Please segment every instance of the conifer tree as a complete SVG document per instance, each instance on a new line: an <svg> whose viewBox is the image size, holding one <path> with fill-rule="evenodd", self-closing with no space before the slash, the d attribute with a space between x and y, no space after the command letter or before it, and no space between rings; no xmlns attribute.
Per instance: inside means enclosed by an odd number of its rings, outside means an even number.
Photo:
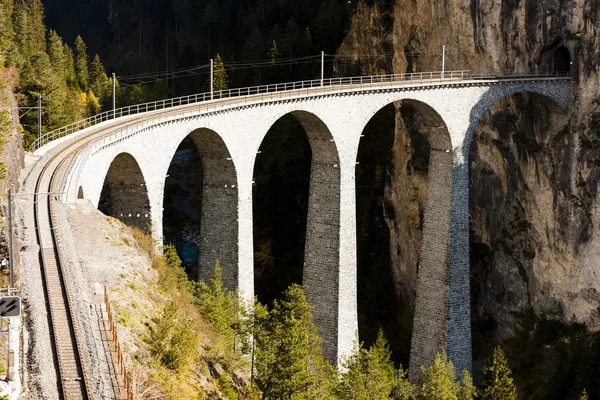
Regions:
<svg viewBox="0 0 600 400"><path fill-rule="evenodd" d="M391 354L388 344L380 330L376 342L367 350L363 348L362 344L356 346L354 353L351 357L344 361L344 366L345 370L341 375L336 389L336 393L339 399L344 400L384 400L389 399L392 392L396 387L396 370L391 359Z"/></svg>
<svg viewBox="0 0 600 400"><path fill-rule="evenodd" d="M79 85L82 91L86 91L88 87L88 80L89 76L88 67L88 63L87 48L82 38L78 35L75 40L74 49L74 61L75 71Z"/></svg>
<svg viewBox="0 0 600 400"><path fill-rule="evenodd" d="M67 78L67 61L66 56L64 50L64 45L62 40L58 34L53 30L49 30L48 37L47 50L50 60L52 67L55 73L62 78L66 84Z"/></svg>
<svg viewBox="0 0 600 400"><path fill-rule="evenodd" d="M476 388L473 384L472 377L468 371L463 371L461 378L457 385L458 385L458 395L457 393L458 400L472 400L478 398L478 392Z"/></svg>
<svg viewBox="0 0 600 400"><path fill-rule="evenodd" d="M228 76L225 70L223 61L220 55L221 54L217 54L214 60L213 71L213 87L214 91L219 91L227 89L228 85Z"/></svg>
<svg viewBox="0 0 600 400"><path fill-rule="evenodd" d="M302 288L297 285L292 285L285 291L281 300L274 302L273 308L269 314L262 322L261 330L255 338L256 342L255 371L254 381L258 389L262 391L264 399L321 399L330 397L332 369L322 357L321 342L314 324L310 306L306 300Z"/></svg>
<svg viewBox="0 0 600 400"><path fill-rule="evenodd" d="M89 74L89 87L100 100L101 102L107 94L109 80L106 74L103 66L98 55L96 54L93 59L90 67Z"/></svg>
<svg viewBox="0 0 600 400"><path fill-rule="evenodd" d="M65 77L68 87L74 89L78 88L78 83L76 74L75 69L75 62L73 52L70 47L65 43L63 47L63 51L65 62Z"/></svg>
<svg viewBox="0 0 600 400"><path fill-rule="evenodd" d="M452 362L448 361L445 351L436 355L430 366L426 369L422 366L423 382L420 389L418 399L421 400L458 400L457 387L455 381L455 369Z"/></svg>
<svg viewBox="0 0 600 400"><path fill-rule="evenodd" d="M587 391L588 390L584 389L579 400L589 400L589 395L588 397Z"/></svg>
<svg viewBox="0 0 600 400"><path fill-rule="evenodd" d="M12 0L4 0L0 2L0 67L10 65L14 65L17 57L16 51L15 34L13 21L14 1Z"/></svg>
<svg viewBox="0 0 600 400"><path fill-rule="evenodd" d="M516 388L513 382L512 372L508 365L506 357L501 347L497 346L487 360L487 362L483 369L483 376L481 384L482 388L481 393L481 398L485 400L516 400L517 396Z"/></svg>

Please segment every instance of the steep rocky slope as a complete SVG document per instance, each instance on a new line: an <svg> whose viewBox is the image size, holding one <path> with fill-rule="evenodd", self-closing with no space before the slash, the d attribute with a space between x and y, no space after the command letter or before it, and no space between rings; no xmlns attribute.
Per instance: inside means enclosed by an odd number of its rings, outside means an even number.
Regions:
<svg viewBox="0 0 600 400"><path fill-rule="evenodd" d="M495 105L480 124L471 153L471 216L472 312L475 358L482 358L494 343L502 342L512 348L513 365L524 374L534 371L525 358L537 353L522 352L525 345L535 349L543 345L555 349L562 343L572 343L574 334L585 335L584 346L589 346L591 333L600 331L600 204L597 199L600 176L600 36L600 1L542 0L446 1L396 0L359 5L349 34L339 50L339 55L360 57L360 68L369 73L396 73L439 70L441 66L441 45L448 45L446 65L449 69L473 69L505 74L533 73L571 69L577 89L575 102L566 113L559 112L542 97L531 95L514 95ZM388 163L385 189L379 212L385 217L390 236L390 254L397 297L409 311L414 300L426 171L418 161L424 145L415 143L417 129L406 123L406 116L396 119L396 137ZM542 362L555 363L556 353L539 351L536 356ZM577 363L577 350L566 349L563 361ZM544 398L541 389L532 389L524 383L531 398Z"/></svg>
<svg viewBox="0 0 600 400"><path fill-rule="evenodd" d="M8 257L7 226L6 222L7 214L7 202L6 193L11 186L14 194L19 188L19 175L24 163L24 154L22 142L22 135L20 130L17 105L13 90L16 87L18 79L16 71L12 68L0 69L0 190L0 211L1 225L0 234L0 259Z"/></svg>

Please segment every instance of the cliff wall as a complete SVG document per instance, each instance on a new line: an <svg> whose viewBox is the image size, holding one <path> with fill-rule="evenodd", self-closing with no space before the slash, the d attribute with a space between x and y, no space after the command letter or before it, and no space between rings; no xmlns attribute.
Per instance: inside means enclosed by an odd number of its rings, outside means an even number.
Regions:
<svg viewBox="0 0 600 400"><path fill-rule="evenodd" d="M441 46L447 45L446 68L480 70L503 74L522 74L571 70L577 90L575 102L566 113L559 112L547 100L535 95L523 94L512 96L496 104L479 126L470 156L472 307L475 358L481 360L496 342L513 348L513 366L531 371L519 346L538 344L540 335L550 332L544 343L554 349L574 332L584 332L589 336L600 330L600 204L598 200L600 174L600 0L487 0L455 1L391 0L369 4L359 3L350 31L339 50L341 70L351 60L366 73L397 73L440 70L441 66ZM386 167L386 184L380 210L386 221L390 237L389 249L398 307L410 310L414 302L425 188L427 183L426 164L421 161L427 146L418 140L418 129L407 122L405 115L395 120L396 132L394 144ZM540 355L546 362L560 362L554 353ZM578 356L570 350L568 356Z"/></svg>

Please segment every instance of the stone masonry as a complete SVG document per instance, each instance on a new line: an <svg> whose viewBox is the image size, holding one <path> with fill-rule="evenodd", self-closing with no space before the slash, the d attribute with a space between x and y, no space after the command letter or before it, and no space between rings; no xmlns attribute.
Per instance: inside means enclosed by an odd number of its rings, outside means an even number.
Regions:
<svg viewBox="0 0 600 400"><path fill-rule="evenodd" d="M105 206L107 208L102 211L111 216L121 220L126 224L137 227L143 230L147 231L150 225L150 209L148 196L145 182L140 169L135 159L130 155L126 153L122 153L117 156L112 163L107 173L102 195L107 202ZM84 193L80 186L81 194Z"/></svg>
<svg viewBox="0 0 600 400"><path fill-rule="evenodd" d="M200 152L205 173L205 182L202 218L202 239L199 277L206 276L217 258L225 268L228 286L238 286L243 297L249 300L254 296L252 220L252 176L257 152L264 137L275 122L287 114L295 116L304 127L313 152L303 283L314 314L318 330L324 341L324 353L334 364L352 352L358 328L357 307L355 164L362 131L371 118L384 106L397 101L409 101L420 111L427 126L432 148L411 351L410 372L412 377L440 350L445 349L459 371L471 369L471 356L469 234L469 181L468 158L473 132L479 120L491 105L510 94L518 92L533 92L548 98L548 107L566 108L571 100L569 80L540 81L475 81L470 83L364 87L332 90L327 88L318 91L302 90L286 97L265 95L242 98L237 102L207 110L199 106L175 108L170 116L148 117L89 145L79 155L66 182L66 201L75 202L80 186L87 199L97 206L107 172L120 154L127 153L136 161L144 181L148 199L139 210L149 210L152 234L159 242L162 237L162 207L166 175L172 158L182 140L191 134ZM116 190L121 195L144 198L137 193Z"/></svg>

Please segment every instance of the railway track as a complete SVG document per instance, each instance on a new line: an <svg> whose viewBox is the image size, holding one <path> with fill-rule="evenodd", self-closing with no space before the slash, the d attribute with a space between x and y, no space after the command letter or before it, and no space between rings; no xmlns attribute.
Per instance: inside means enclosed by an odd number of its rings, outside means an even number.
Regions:
<svg viewBox="0 0 600 400"><path fill-rule="evenodd" d="M59 390L64 400L90 399L85 372L85 367L82 360L80 348L81 342L77 326L74 320L73 305L69 288L65 280L58 246L59 240L54 231L54 214L52 184L56 175L60 161L57 154L44 166L36 184L34 205L36 229L40 251L46 299L49 311L51 332L54 345L54 353L58 368Z"/></svg>
<svg viewBox="0 0 600 400"><path fill-rule="evenodd" d="M55 228L56 214L56 202L55 198L61 174L75 153L96 138L100 131L88 135L56 152L44 165L36 183L34 199L34 215L35 225L40 252L43 282L47 306L49 311L51 331L55 361L58 368L59 391L63 400L89 400L93 398L93 393L88 385L90 381L82 354L82 340L80 335L68 280L66 279L61 256L59 231ZM129 121L109 127L106 131L111 131L134 121Z"/></svg>

